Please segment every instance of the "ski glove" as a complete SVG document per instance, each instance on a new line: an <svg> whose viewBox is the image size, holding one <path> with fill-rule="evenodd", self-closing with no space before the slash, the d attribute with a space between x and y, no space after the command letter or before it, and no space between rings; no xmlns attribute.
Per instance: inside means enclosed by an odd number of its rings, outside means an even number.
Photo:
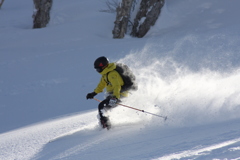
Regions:
<svg viewBox="0 0 240 160"><path fill-rule="evenodd" d="M97 93L93 92L89 93L88 93L86 97L88 99L93 99L95 95L96 97Z"/></svg>

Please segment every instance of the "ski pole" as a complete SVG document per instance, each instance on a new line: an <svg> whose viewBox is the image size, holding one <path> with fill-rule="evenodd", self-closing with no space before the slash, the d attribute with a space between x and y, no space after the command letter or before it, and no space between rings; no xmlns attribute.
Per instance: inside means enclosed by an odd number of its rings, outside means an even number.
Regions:
<svg viewBox="0 0 240 160"><path fill-rule="evenodd" d="M167 116L163 116L148 112L143 110L128 106L123 104L117 103L117 104L122 106L125 107L136 110L142 112L153 115L159 117L164 118L165 122L167 120ZM99 102L101 102L101 100L94 98L93 99Z"/></svg>

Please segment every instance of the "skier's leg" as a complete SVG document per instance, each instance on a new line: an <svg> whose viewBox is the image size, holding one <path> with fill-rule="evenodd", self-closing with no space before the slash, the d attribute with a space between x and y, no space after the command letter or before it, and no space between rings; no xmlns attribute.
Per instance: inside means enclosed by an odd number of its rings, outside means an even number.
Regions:
<svg viewBox="0 0 240 160"><path fill-rule="evenodd" d="M104 115L103 111L104 113L104 108L106 108L107 104L108 106L107 100L103 100L103 101L99 103L98 108L100 118L104 117L103 113Z"/></svg>
<svg viewBox="0 0 240 160"><path fill-rule="evenodd" d="M98 106L100 121L100 122L103 128L108 128L109 129L110 128L110 124L109 119L105 114L104 116L104 110L108 108L107 105L108 107L108 101L107 100L103 100L105 101L100 102Z"/></svg>

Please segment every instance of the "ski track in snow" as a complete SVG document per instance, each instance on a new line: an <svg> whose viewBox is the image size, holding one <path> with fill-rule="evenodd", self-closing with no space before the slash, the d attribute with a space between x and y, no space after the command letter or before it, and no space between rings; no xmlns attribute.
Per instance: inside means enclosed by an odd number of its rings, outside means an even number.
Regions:
<svg viewBox="0 0 240 160"><path fill-rule="evenodd" d="M0 155L0 159L8 160L19 159L31 159L36 154L41 151L44 146L48 143L79 131L84 130L90 130L94 129L97 125L96 120L96 114L98 114L94 111L92 112L66 117L38 124L27 127L2 134L0 136L1 137L0 146L1 151Z"/></svg>
<svg viewBox="0 0 240 160"><path fill-rule="evenodd" d="M154 159L152 160L169 160L174 159L191 158L204 156L209 154L214 150L220 149L234 144L240 142L240 138L236 138L238 139L235 139L228 141L217 144L211 145L213 146L204 147L200 149L193 149L184 151L179 153L175 153ZM229 151L233 151L239 150L239 147L236 147L236 150L234 149L228 149ZM235 160L240 159L240 157L236 158L235 159Z"/></svg>
<svg viewBox="0 0 240 160"><path fill-rule="evenodd" d="M157 138L155 130L160 127L171 134L161 132L158 142L163 138L163 147L159 142L153 151L160 147L164 149L164 145L169 142L172 143L173 133L177 132L183 140L182 142L178 140L171 145L182 145L185 137L180 134L187 132L182 129L174 129L172 132L170 128L158 124L159 119L153 119L148 121L153 123L150 126L150 131L143 134L136 132L139 126L144 127L144 125L137 119L130 125L125 126L123 122L115 120L115 126L111 131L102 130L98 127L96 115L98 114L95 110L87 113L81 113L64 117L34 125L13 131L1 134L0 149L1 149L0 158L5 160L40 159L47 159L51 160L64 159L78 159L79 155L89 154L92 149L96 150L97 146L102 146L105 150L108 144L108 140L118 139L119 136L127 135L135 137L138 142L142 136L150 133L153 129L153 139L148 139L151 141ZM209 145L205 145L196 146L202 143L199 142L204 136L198 140L198 131L202 129L197 127L197 130L189 134L192 136L197 136L194 138L188 137L193 141L197 138L197 141L191 145L185 146L185 150L178 152L173 152L169 155L169 150L161 150L158 154L162 155L161 157L153 159L162 160L196 158L202 159L217 150L223 150L217 153L229 153L230 155L239 151L240 138L235 138L231 140L223 141L222 142ZM220 129L215 129L216 133L207 136L204 128L202 133L206 135L205 139L214 136L214 135L219 138L223 136L231 138L238 134L237 129L231 132L229 131L233 126L227 124L233 124L230 122L226 122L226 131L221 133L217 133L217 130L221 131L223 127L220 125ZM119 143L120 146L128 145L118 140L112 143ZM169 136L166 137L161 137L161 134ZM112 158L106 157L107 160ZM232 146L235 144L239 146ZM148 141L146 138L145 143ZM135 143L130 141L129 143ZM228 147L228 149L224 148Z"/></svg>

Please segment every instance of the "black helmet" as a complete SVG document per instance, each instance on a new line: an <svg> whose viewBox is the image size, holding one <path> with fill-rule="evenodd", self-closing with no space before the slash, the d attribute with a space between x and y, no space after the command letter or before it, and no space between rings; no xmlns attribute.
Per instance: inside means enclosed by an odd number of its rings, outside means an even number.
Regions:
<svg viewBox="0 0 240 160"><path fill-rule="evenodd" d="M103 71L103 69L105 69L109 63L109 61L106 57L102 56L102 57L97 58L94 63L94 67L99 73Z"/></svg>

